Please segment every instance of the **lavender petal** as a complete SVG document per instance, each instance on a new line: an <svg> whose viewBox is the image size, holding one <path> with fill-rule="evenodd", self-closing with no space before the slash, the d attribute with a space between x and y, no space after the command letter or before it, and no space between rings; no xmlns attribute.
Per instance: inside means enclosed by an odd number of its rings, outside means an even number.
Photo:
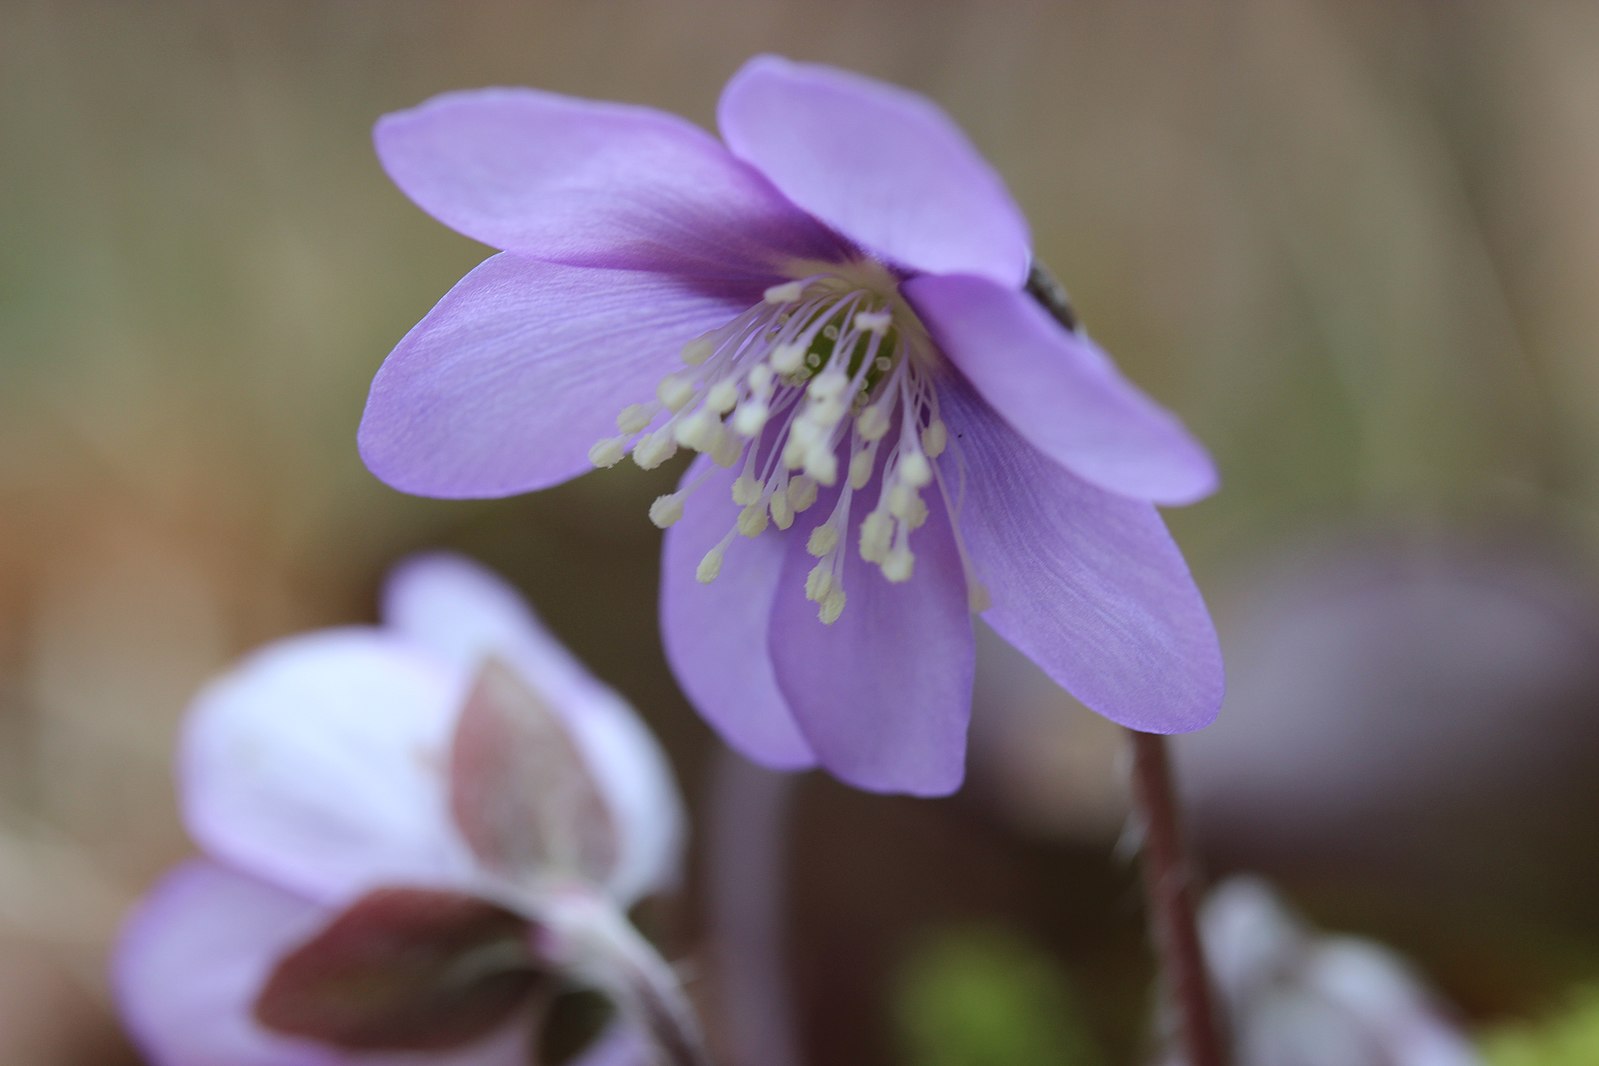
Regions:
<svg viewBox="0 0 1599 1066"><path fill-rule="evenodd" d="M719 127L733 153L759 170L791 201L867 249L903 267L919 272L976 274L1019 289L1027 273L1030 256L1027 223L998 175L945 113L919 94L842 70L761 55L747 63L726 85L719 107Z"/></svg>

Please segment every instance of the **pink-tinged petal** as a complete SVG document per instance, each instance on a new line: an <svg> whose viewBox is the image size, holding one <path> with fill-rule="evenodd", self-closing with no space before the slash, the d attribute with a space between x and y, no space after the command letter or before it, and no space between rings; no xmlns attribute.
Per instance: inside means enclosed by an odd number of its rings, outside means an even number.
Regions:
<svg viewBox="0 0 1599 1066"><path fill-rule="evenodd" d="M452 498L503 496L548 487L592 468L587 452L598 440L616 435L616 415L629 403L651 399L659 379L676 367L683 344L723 324L760 299L760 289L691 287L687 282L651 273L575 268L499 254L486 261L462 279L394 349L375 376L359 433L359 449L370 471L397 489L421 495Z"/></svg>
<svg viewBox="0 0 1599 1066"><path fill-rule="evenodd" d="M449 1052L476 1045L531 1009L535 993L555 984L534 958L526 918L475 896L455 892L396 887L376 890L361 897L278 958L250 1006L255 1020L276 1034L302 1038L350 1052Z"/></svg>
<svg viewBox="0 0 1599 1066"><path fill-rule="evenodd" d="M315 900L338 901L385 882L443 885L460 884L471 876L466 850L448 817L445 775L460 683L432 659L374 630L332 630L282 641L258 652L201 693L191 711L180 757L184 808L191 834L213 855Z"/></svg>
<svg viewBox="0 0 1599 1066"><path fill-rule="evenodd" d="M528 89L490 89L441 95L413 109L384 116L373 131L376 150L391 179L421 208L458 231L492 246L534 258L571 264L719 277L770 277L788 259L836 257L838 240L783 199L760 174L735 158L708 133L675 116L642 107L575 99Z"/></svg>
<svg viewBox="0 0 1599 1066"><path fill-rule="evenodd" d="M208 860L193 860L170 873L142 902L126 922L112 957L112 982L122 1016L134 1040L151 1064L170 1066L418 1066L415 1054L347 1054L323 1045L275 1034L254 1021L253 1006L278 960L323 925L330 912L282 890ZM528 1018L519 1017L481 1041L457 1050L427 1055L427 1066L521 1066L530 1061L533 1030Z"/></svg>
<svg viewBox="0 0 1599 1066"><path fill-rule="evenodd" d="M662 563L661 630L667 657L681 688L701 714L731 746L754 761L776 769L800 769L815 765L816 757L798 729L778 685L767 648L768 626L784 561L784 538L771 531L757 538L733 537L714 582L700 583L695 575L703 557L734 528L740 509L730 498L736 471L724 471L702 456L686 471L683 487L706 479L688 500L683 517L666 532Z"/></svg>
<svg viewBox="0 0 1599 1066"><path fill-rule="evenodd" d="M625 907L650 894L673 889L680 883L688 827L682 800L664 752L638 715L619 698L612 696L608 701L596 700L585 705L586 712L573 718L575 736L608 800L621 840L621 851L606 883L613 897Z"/></svg>
<svg viewBox="0 0 1599 1066"><path fill-rule="evenodd" d="M380 615L386 628L413 641L463 673L471 673L490 655L510 659L522 670L546 680L554 676L573 683L588 679L579 663L543 626L517 590L490 570L460 555L440 552L410 556L391 569L382 592Z"/></svg>
<svg viewBox="0 0 1599 1066"><path fill-rule="evenodd" d="M609 805L565 721L546 696L497 658L490 658L478 669L459 719L452 750L451 803L456 822L484 868L518 887L535 890L547 883L576 879L592 884L603 884L614 869L621 846Z"/></svg>
<svg viewBox="0 0 1599 1066"><path fill-rule="evenodd" d="M646 1040L635 1030L621 1024L613 1024L573 1060L570 1066L649 1066L654 1060L654 1054Z"/></svg>
<svg viewBox="0 0 1599 1066"><path fill-rule="evenodd" d="M890 583L877 567L860 559L856 530L868 504L858 498L844 547L843 586L848 600L840 617L830 625L819 621L817 605L804 597L807 575L816 562L805 549L806 537L799 524L786 540L787 553L768 640L778 680L799 725L823 767L846 783L872 791L934 796L954 792L963 781L967 730L971 707L975 646L966 586L949 519L935 492L928 492L929 520L910 537L915 557L913 576L905 583ZM832 501L819 499L813 513L826 517Z"/></svg>
<svg viewBox="0 0 1599 1066"><path fill-rule="evenodd" d="M324 920L327 912L306 900L209 861L195 860L170 873L141 903L125 924L112 961L112 980L123 1018L133 1038L150 1061L168 1066L332 1066L343 1060L330 1049L273 1035L255 1023L249 1008L277 957Z"/></svg>
<svg viewBox="0 0 1599 1066"><path fill-rule="evenodd" d="M533 1050L537 1035L535 1018L520 1011L515 1013L507 1024L478 1042L454 1050L431 1052L422 1057L410 1052L363 1054L349 1058L348 1066L522 1066L535 1060ZM342 1059L338 1066L346 1066Z"/></svg>
<svg viewBox="0 0 1599 1066"><path fill-rule="evenodd" d="M919 94L845 71L763 55L748 62L726 86L719 107L719 127L732 152L758 169L791 201L867 249L903 267L919 272L976 274L1019 289L1030 267L1028 225L998 175L945 113Z"/></svg>
<svg viewBox="0 0 1599 1066"><path fill-rule="evenodd" d="M1129 728L1159 733L1189 732L1211 723L1218 711L1225 686L1222 659L1211 619L1181 555L1153 506L1099 490L1050 460L1009 427L961 382L944 381L939 392L944 415L968 471L958 520L971 559L993 602L983 619L1091 709Z"/></svg>
<svg viewBox="0 0 1599 1066"><path fill-rule="evenodd" d="M608 802L620 836L621 851L607 885L623 905L677 883L686 830L680 795L663 752L635 711L591 674L549 633L516 591L488 570L456 555L430 554L409 559L393 570L384 594L383 615L387 627L452 663L463 676L471 675L488 655L497 656L519 671L526 682L549 697L552 707L567 720Z"/></svg>
<svg viewBox="0 0 1599 1066"><path fill-rule="evenodd" d="M1190 503L1213 492L1217 475L1209 456L1174 417L1121 376L1108 357L1086 337L1065 330L1026 294L975 277L920 277L902 286L939 346L992 408L1037 448L1085 480L1110 492L1163 504Z"/></svg>

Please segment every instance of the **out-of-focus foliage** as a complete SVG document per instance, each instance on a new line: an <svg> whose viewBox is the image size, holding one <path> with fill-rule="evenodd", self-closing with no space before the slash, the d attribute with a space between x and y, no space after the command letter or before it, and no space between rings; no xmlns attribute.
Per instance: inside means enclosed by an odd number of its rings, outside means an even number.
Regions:
<svg viewBox="0 0 1599 1066"><path fill-rule="evenodd" d="M1599 987L1588 987L1573 995L1565 1009L1540 1021L1505 1026L1488 1031L1481 1040L1490 1066L1592 1066L1599 1061Z"/></svg>
<svg viewBox="0 0 1599 1066"><path fill-rule="evenodd" d="M906 1050L905 1061L916 1066L1036 1066L1041 1063L1098 1066L1105 1061L1089 1035L1069 979L1054 959L1012 932L971 928L944 931L927 939L904 966L896 1002L896 1016Z"/></svg>

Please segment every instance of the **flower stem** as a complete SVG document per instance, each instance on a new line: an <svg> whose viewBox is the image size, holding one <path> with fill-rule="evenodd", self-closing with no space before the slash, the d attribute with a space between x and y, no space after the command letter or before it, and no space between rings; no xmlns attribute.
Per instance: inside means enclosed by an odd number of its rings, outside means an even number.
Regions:
<svg viewBox="0 0 1599 1066"><path fill-rule="evenodd" d="M608 900L585 892L552 895L545 902L538 925L536 948L540 958L560 971L610 996L623 1015L635 1026L653 1050L654 1066L710 1066L711 1062L695 1011L671 966Z"/></svg>
<svg viewBox="0 0 1599 1066"><path fill-rule="evenodd" d="M624 922L625 935L619 938L617 961L622 963L616 992L623 1008L641 1028L652 1043L661 1066L710 1066L710 1059L698 1021L679 981L669 965L655 951L653 947Z"/></svg>
<svg viewBox="0 0 1599 1066"><path fill-rule="evenodd" d="M1196 926L1192 875L1184 850L1177 817L1174 784L1164 736L1129 730L1133 746L1133 791L1135 807L1142 821L1143 839L1141 870L1157 962L1166 994L1175 1002L1185 1066L1225 1066L1227 1060L1216 1018L1210 980Z"/></svg>
<svg viewBox="0 0 1599 1066"><path fill-rule="evenodd" d="M1176 1004L1186 1066L1226 1066L1227 1060L1216 1016L1210 980L1197 930L1191 876L1178 824L1173 778L1164 736L1130 730L1134 750L1133 773L1134 804L1142 819L1144 836L1141 868L1155 951L1163 983ZM1043 264L1033 262L1024 290L1065 329L1076 333L1081 325L1063 287Z"/></svg>
<svg viewBox="0 0 1599 1066"><path fill-rule="evenodd" d="M787 823L794 799L796 775L767 770L724 748L714 770L708 835L710 911L720 968L719 997L727 1008L720 1013L734 1061L743 1066L799 1066L801 1057L797 1044L792 992L787 977L784 926L788 880L786 865L789 838Z"/></svg>

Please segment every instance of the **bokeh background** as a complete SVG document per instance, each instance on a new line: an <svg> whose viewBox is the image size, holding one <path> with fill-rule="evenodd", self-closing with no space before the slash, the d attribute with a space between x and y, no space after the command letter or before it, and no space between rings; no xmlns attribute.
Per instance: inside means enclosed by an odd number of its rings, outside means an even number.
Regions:
<svg viewBox="0 0 1599 1066"><path fill-rule="evenodd" d="M837 63L907 84L942 101L1007 177L1034 225L1037 249L1130 376L1179 413L1218 453L1225 491L1169 518L1216 612L1233 684L1221 724L1177 746L1193 833L1206 874L1263 872L1320 924L1380 938L1411 956L1475 1031L1537 1037L1599 980L1599 594L1599 6L1579 3L1275 0L1198 5L1093 0L861 0L224 3L0 2L0 1061L28 1066L137 1063L117 1029L103 978L105 952L125 907L187 847L176 819L168 757L187 697L250 646L308 627L370 618L380 574L407 551L454 547L507 572L578 652L638 705L667 744L696 814L690 891L645 918L687 970L720 1041L754 1028L770 1063L1136 1063L1146 1048L1151 973L1128 848L1122 739L997 644L983 654L969 786L953 800L922 802L858 795L821 778L774 779L729 760L672 687L654 629L658 537L645 507L677 474L623 468L527 499L455 504L400 497L366 474L352 444L369 379L388 349L485 250L429 221L385 181L368 144L373 119L446 89L505 83L646 103L710 124L720 83L757 50Z"/></svg>

